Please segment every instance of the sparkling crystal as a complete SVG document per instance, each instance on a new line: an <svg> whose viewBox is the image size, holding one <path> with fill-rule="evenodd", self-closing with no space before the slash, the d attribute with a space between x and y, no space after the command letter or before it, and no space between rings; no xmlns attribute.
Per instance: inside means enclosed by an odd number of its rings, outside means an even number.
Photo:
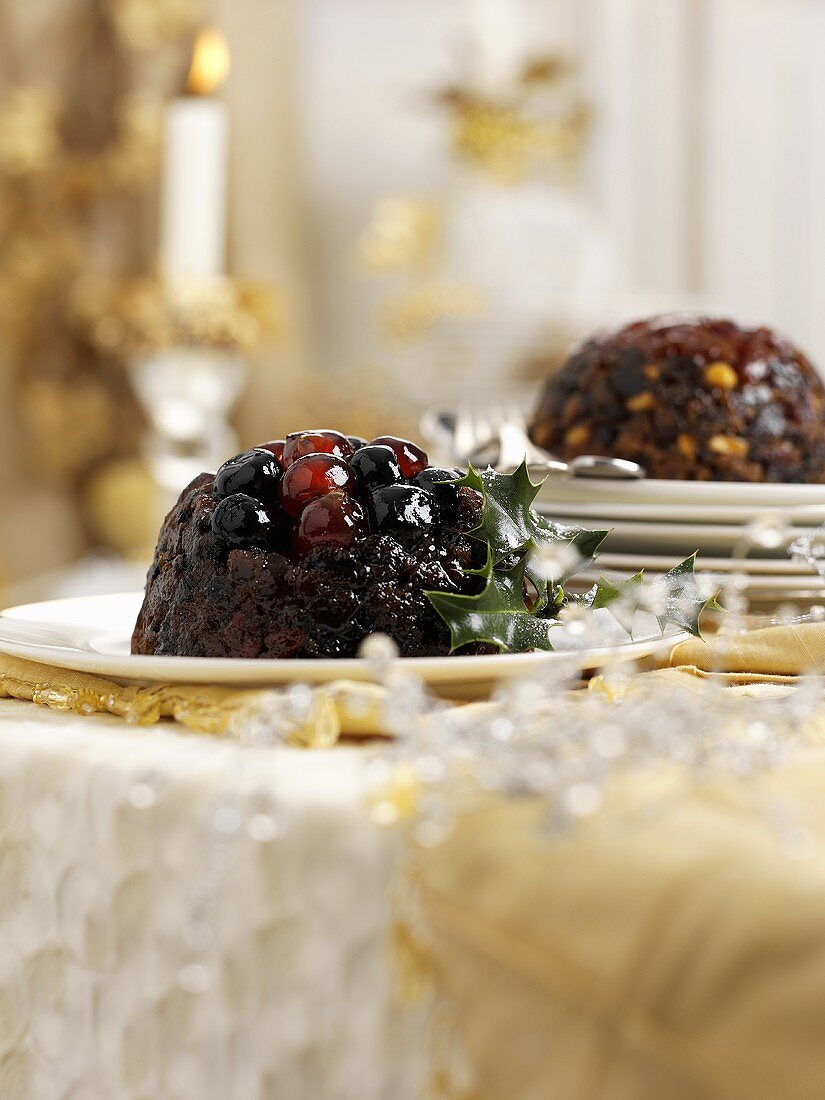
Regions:
<svg viewBox="0 0 825 1100"><path fill-rule="evenodd" d="M129 792L128 797L130 804L137 809L148 809L155 805L157 798L157 794L155 788L146 782L140 782L133 785Z"/></svg>
<svg viewBox="0 0 825 1100"><path fill-rule="evenodd" d="M214 825L218 832L226 835L230 835L236 833L240 827L242 822L241 814L235 806L224 805L217 810L214 817Z"/></svg>
<svg viewBox="0 0 825 1100"><path fill-rule="evenodd" d="M178 983L184 991L194 995L201 994L207 991L212 983L208 970L202 965L197 963L189 963L182 967L178 974Z"/></svg>
<svg viewBox="0 0 825 1100"><path fill-rule="evenodd" d="M763 514L756 516L751 524L746 530L746 537L756 546L766 549L777 549L785 540L787 529L787 517L778 511Z"/></svg>
<svg viewBox="0 0 825 1100"><path fill-rule="evenodd" d="M271 842L282 833L282 827L278 820L270 814L264 813L257 813L251 817L247 825L247 832L251 839L261 843Z"/></svg>

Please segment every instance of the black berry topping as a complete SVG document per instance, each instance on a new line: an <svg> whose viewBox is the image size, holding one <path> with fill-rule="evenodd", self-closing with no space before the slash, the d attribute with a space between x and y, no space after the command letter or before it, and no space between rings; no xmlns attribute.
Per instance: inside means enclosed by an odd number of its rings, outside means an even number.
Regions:
<svg viewBox="0 0 825 1100"><path fill-rule="evenodd" d="M247 546L264 550L276 548L280 541L281 529L277 513L273 514L274 509L264 506L261 502L246 494L237 493L221 499L212 515L211 524L212 532L229 545L238 547Z"/></svg>
<svg viewBox="0 0 825 1100"><path fill-rule="evenodd" d="M369 506L371 521L378 532L402 538L411 535L420 535L436 522L436 505L432 496L424 490L414 485L399 484L377 489L373 492Z"/></svg>
<svg viewBox="0 0 825 1100"><path fill-rule="evenodd" d="M274 503L277 498L277 490L281 475L281 468L277 459L271 451L261 448L256 448L234 456L222 465L215 476L214 492L219 499L239 493L244 493L266 503Z"/></svg>
<svg viewBox="0 0 825 1100"><path fill-rule="evenodd" d="M462 478L462 471L427 467L426 453L412 442L386 435L368 443L333 430L321 429L289 434L284 441L274 440L227 460L214 479L213 494L220 502L211 519L211 532L229 547L276 551L291 560L300 559L320 545L351 547L375 534L409 542L411 538L433 530L439 524L464 531L477 525L460 494L474 495L446 482Z"/></svg>
<svg viewBox="0 0 825 1100"><path fill-rule="evenodd" d="M392 448L384 444L369 444L358 449L349 462L358 477L359 484L368 489L391 485L402 481L403 477L396 453Z"/></svg>

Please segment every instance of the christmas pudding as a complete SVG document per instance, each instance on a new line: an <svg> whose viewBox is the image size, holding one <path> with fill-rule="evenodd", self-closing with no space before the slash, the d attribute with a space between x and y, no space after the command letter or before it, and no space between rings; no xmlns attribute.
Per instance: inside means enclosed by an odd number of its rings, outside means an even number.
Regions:
<svg viewBox="0 0 825 1100"><path fill-rule="evenodd" d="M768 328L747 329L727 320L657 316L588 339L545 384L529 433L536 443L562 458L597 453L640 462L653 478L761 482L825 482L825 387L811 363L799 349Z"/></svg>
<svg viewBox="0 0 825 1100"><path fill-rule="evenodd" d="M233 457L215 475L201 474L186 488L163 524L131 646L135 654L254 658L331 658L355 656L363 639L376 632L391 636L403 656L427 656L550 648L547 630L563 601L562 577L547 579L534 572L532 551L538 546L562 540L576 543L584 565L605 533L566 528L539 517L529 507L537 491L523 468L516 475L434 468L417 445L387 435L368 442L330 430L303 431Z"/></svg>

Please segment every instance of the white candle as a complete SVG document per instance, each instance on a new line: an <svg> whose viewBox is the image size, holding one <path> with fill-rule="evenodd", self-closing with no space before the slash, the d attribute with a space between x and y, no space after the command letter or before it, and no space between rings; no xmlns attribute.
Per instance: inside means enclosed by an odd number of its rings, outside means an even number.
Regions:
<svg viewBox="0 0 825 1100"><path fill-rule="evenodd" d="M481 88L487 92L494 93L507 88L512 82L517 74L520 57L520 39L517 15L512 0L473 0L474 30L478 53L478 77Z"/></svg>
<svg viewBox="0 0 825 1100"><path fill-rule="evenodd" d="M224 43L210 31L198 38L188 87L193 94L173 100L167 110L165 122L165 152L161 215L160 272L167 281L214 279L221 276L225 269L225 247L229 118L226 105L210 94L228 71L228 54Z"/></svg>

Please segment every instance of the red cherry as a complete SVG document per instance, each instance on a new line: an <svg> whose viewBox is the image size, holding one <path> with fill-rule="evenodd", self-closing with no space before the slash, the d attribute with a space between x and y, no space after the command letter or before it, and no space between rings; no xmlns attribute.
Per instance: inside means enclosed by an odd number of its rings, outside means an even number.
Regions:
<svg viewBox="0 0 825 1100"><path fill-rule="evenodd" d="M302 513L298 527L293 536L294 546L298 553L304 555L316 546L322 544L331 544L346 548L366 538L369 532L366 514L360 503L341 490L335 490L310 502Z"/></svg>
<svg viewBox="0 0 825 1100"><path fill-rule="evenodd" d="M283 469L284 466L284 461L283 459L285 444L284 440L275 440L260 445L259 449L263 449L268 451L274 455Z"/></svg>
<svg viewBox="0 0 825 1100"><path fill-rule="evenodd" d="M294 518L298 517L306 505L312 500L337 489L351 492L355 490L356 482L354 471L343 459L327 453L311 453L297 459L286 469L278 488L280 501L285 511Z"/></svg>
<svg viewBox="0 0 825 1100"><path fill-rule="evenodd" d="M403 476L408 479L412 478L428 466L428 457L425 451L411 441L391 436L382 436L371 440L371 444L378 444L388 446L395 452Z"/></svg>
<svg viewBox="0 0 825 1100"><path fill-rule="evenodd" d="M283 454L283 463L286 468L300 458L313 453L320 453L334 456L347 460L354 454L353 447L347 437L340 433L329 430L311 430L287 434Z"/></svg>

